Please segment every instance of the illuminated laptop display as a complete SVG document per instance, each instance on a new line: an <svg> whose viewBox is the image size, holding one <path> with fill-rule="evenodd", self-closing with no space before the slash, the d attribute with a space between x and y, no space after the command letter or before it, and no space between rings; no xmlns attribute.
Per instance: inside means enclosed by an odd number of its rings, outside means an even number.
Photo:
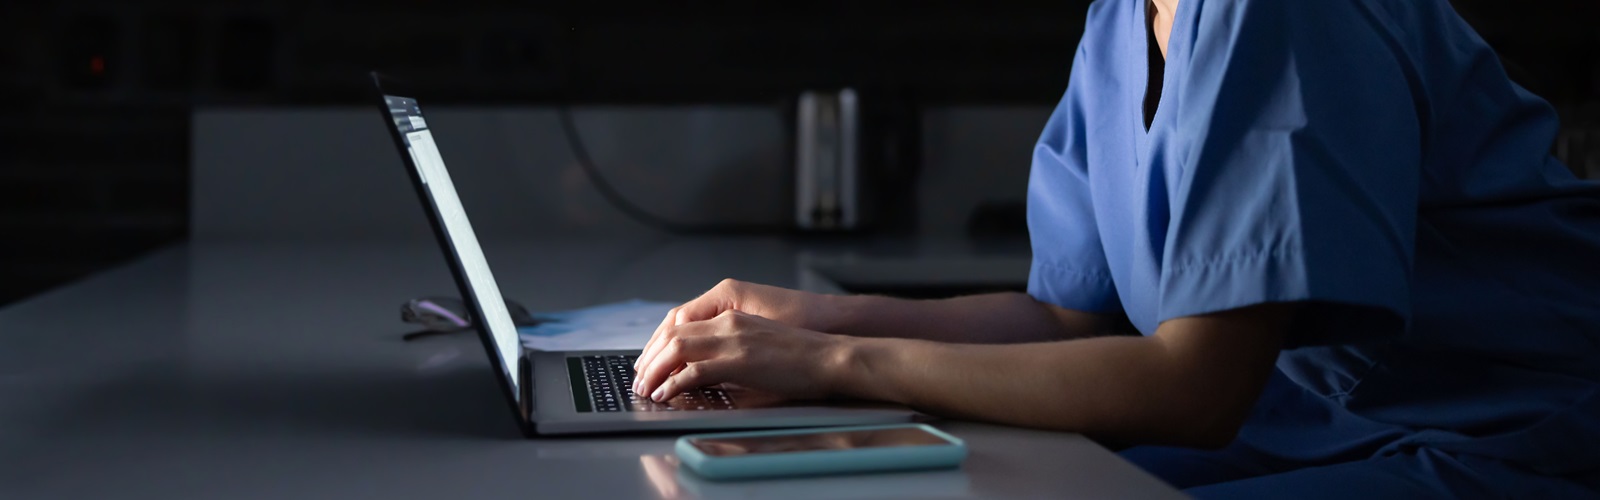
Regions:
<svg viewBox="0 0 1600 500"><path fill-rule="evenodd" d="M454 249L453 257L458 259L471 295L468 300L476 303L484 317L478 319L487 329L494 342L500 369L504 371L515 398L520 404L522 381L516 368L521 350L518 333L482 251L479 243L418 105L412 98L384 95L389 115L400 132L406 149L416 167L426 192L439 216L442 229Z"/></svg>

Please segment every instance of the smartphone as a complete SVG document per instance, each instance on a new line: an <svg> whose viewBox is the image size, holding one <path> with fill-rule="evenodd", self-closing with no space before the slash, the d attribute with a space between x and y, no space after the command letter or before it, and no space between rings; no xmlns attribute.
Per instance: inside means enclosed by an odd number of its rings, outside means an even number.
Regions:
<svg viewBox="0 0 1600 500"><path fill-rule="evenodd" d="M883 425L686 435L678 439L675 450L683 464L700 476L712 479L738 479L859 472L912 470L958 467L967 455L967 448L962 440L924 424Z"/></svg>

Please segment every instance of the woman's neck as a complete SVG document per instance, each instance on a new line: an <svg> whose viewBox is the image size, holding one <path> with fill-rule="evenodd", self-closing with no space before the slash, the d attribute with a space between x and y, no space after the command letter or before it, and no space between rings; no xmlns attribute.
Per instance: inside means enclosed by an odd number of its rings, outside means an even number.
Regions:
<svg viewBox="0 0 1600 500"><path fill-rule="evenodd" d="M1151 8L1147 9L1149 13L1151 28L1163 58L1166 57L1169 38L1179 0L1147 0Z"/></svg>

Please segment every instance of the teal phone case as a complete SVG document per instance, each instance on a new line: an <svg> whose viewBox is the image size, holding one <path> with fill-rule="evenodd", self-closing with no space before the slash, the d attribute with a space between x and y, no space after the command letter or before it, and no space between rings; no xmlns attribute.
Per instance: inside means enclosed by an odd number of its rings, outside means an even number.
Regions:
<svg viewBox="0 0 1600 500"><path fill-rule="evenodd" d="M891 424L883 425L795 429L687 435L677 439L675 450L683 464L700 476L711 479L740 479L856 472L913 470L957 467L967 455L966 445L962 440L925 424ZM908 427L923 430L946 440L950 444L791 452L718 457L706 455L690 443L690 439L746 438L834 432L865 431Z"/></svg>

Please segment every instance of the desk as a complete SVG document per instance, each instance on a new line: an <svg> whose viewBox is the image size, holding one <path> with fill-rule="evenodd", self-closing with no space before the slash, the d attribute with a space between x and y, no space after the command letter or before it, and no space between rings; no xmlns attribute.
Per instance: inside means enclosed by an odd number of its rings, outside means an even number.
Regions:
<svg viewBox="0 0 1600 500"><path fill-rule="evenodd" d="M0 498L460 498L522 496L538 498L733 497L1042 497L1153 498L1182 496L1083 436L962 422L937 424L968 441L973 452L962 470L713 484L687 475L669 460L673 435L644 435L519 439L475 339L467 336L401 343L398 304L424 294L456 295L436 247L420 244L191 243L170 248L92 278L0 310ZM647 240L488 245L489 258L506 295L537 309L563 309L632 297L683 301L726 276L796 287L809 247L777 239Z"/></svg>

